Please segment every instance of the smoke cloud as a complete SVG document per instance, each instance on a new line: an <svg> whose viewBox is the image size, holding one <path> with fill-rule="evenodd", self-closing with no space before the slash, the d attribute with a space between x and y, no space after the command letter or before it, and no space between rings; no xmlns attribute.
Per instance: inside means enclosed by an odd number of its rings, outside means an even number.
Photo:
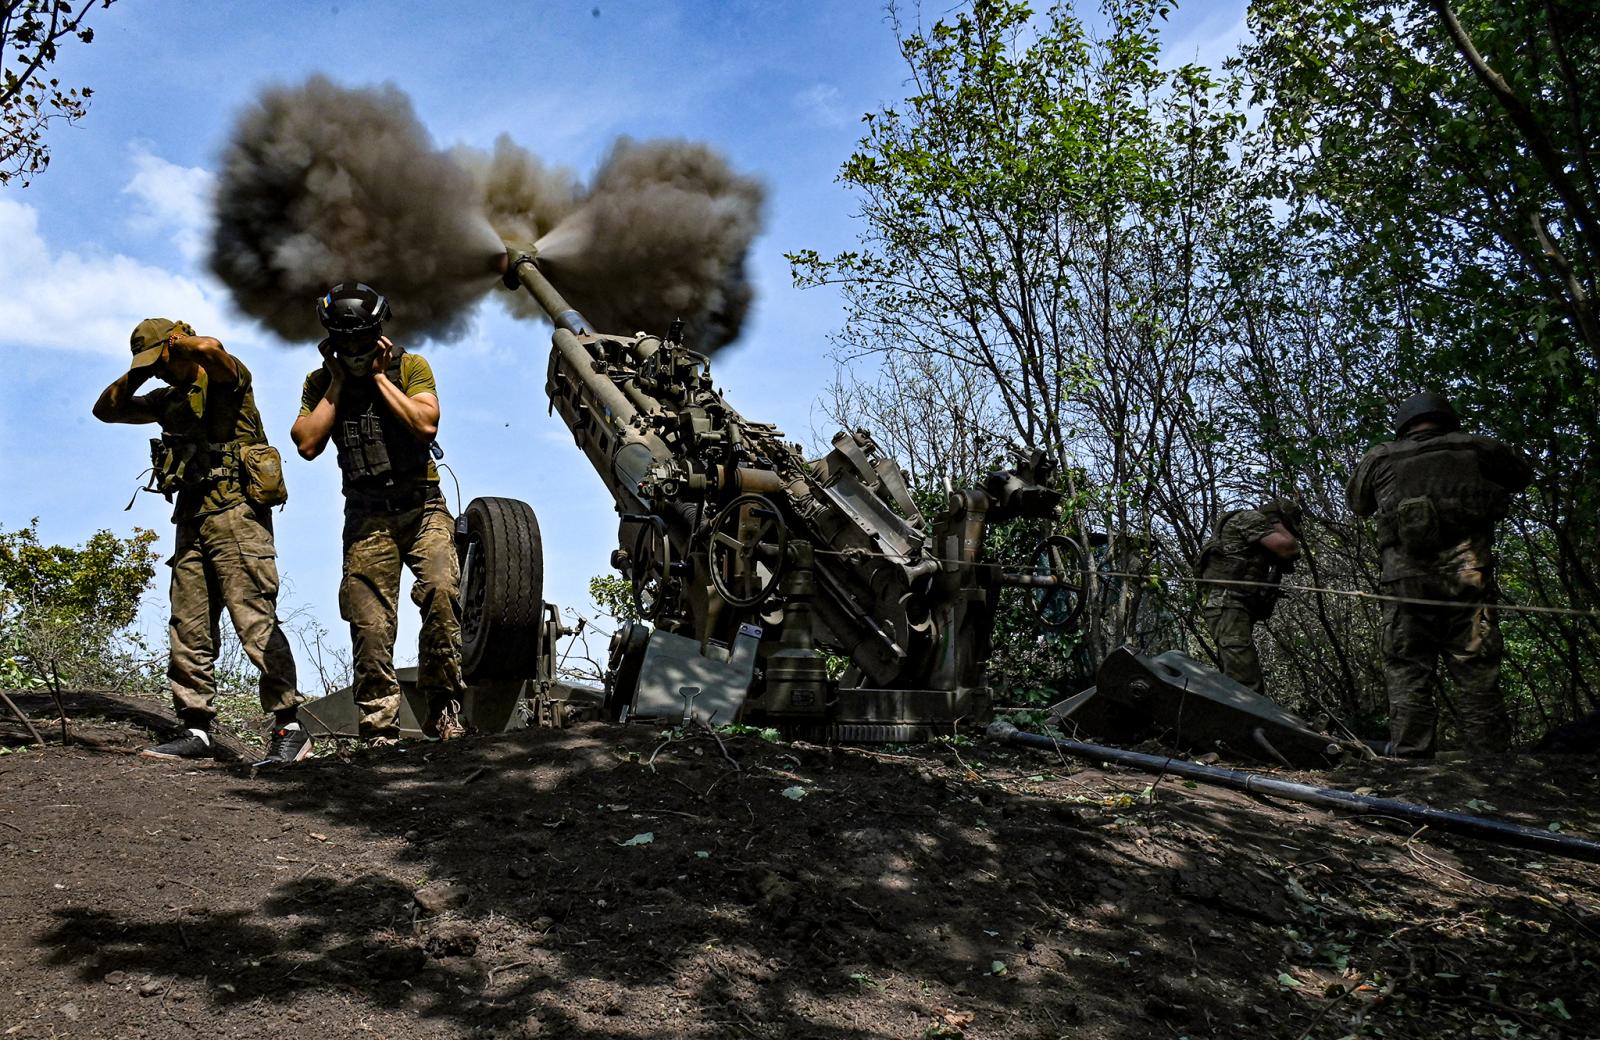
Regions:
<svg viewBox="0 0 1600 1040"><path fill-rule="evenodd" d="M686 141L616 142L588 187L502 135L491 151L437 149L402 92L393 86L347 89L317 75L298 87L269 88L239 119L222 158L209 263L242 309L288 340L321 339L313 302L330 284L351 279L368 282L390 297L397 335L449 341L465 332L474 303L497 284L490 265L505 243L536 243L546 275L599 330L615 333L662 332L674 318L684 318L688 343L707 352L735 340L754 296L743 269L749 245L760 229L763 188L704 145ZM503 294L517 314L539 315L531 296Z"/></svg>
<svg viewBox="0 0 1600 1040"><path fill-rule="evenodd" d="M541 263L578 310L601 329L625 333L641 330L660 332L676 317L686 319L685 342L713 350L735 338L754 298L743 263L748 246L760 227L763 190L758 181L735 173L721 156L702 144L677 140L636 143L624 138L614 143L580 206L537 242Z"/></svg>
<svg viewBox="0 0 1600 1040"><path fill-rule="evenodd" d="M397 325L410 335L450 340L465 332L467 311L485 289L488 256L501 245L477 202L473 178L446 154L436 150L405 95L394 86L349 90L317 75L299 87L268 89L240 118L224 154L218 183L210 264L243 310L289 340L318 340L324 334L314 314L314 299L338 281L357 280L371 283L391 298Z"/></svg>
<svg viewBox="0 0 1600 1040"><path fill-rule="evenodd" d="M462 147L453 152L454 159L474 177L477 194L476 204L503 241L524 246L533 244L550 232L578 208L583 192L576 176L564 167L547 167L537 156L501 134L490 153Z"/></svg>

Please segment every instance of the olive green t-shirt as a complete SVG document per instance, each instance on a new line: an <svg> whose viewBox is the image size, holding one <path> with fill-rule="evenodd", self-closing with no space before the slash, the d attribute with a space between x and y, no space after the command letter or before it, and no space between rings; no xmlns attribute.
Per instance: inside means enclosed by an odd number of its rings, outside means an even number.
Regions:
<svg viewBox="0 0 1600 1040"><path fill-rule="evenodd" d="M202 367L197 378L191 385L161 387L144 396L144 401L155 415L164 433L187 439L203 440L217 447L211 451L212 464L218 475L178 492L174 517L179 520L216 513L246 501L241 485L237 453L227 454L220 447L233 441L251 445L267 443L260 414L254 401L251 373L241 360L234 358L238 379L228 384L212 380Z"/></svg>
<svg viewBox="0 0 1600 1040"><path fill-rule="evenodd" d="M414 397L426 393L438 397L434 375L428 362L421 355L408 351L399 358L399 371L398 386L407 397ZM326 394L331 378L326 367L320 367L307 375L304 381L299 415L303 417L309 415ZM440 478L436 467L430 456L421 479L422 483L437 484ZM350 379L344 386L350 387Z"/></svg>

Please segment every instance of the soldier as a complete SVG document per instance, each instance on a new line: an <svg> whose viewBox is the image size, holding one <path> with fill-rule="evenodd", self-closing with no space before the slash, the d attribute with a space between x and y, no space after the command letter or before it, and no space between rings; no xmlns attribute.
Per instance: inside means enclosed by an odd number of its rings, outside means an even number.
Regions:
<svg viewBox="0 0 1600 1040"><path fill-rule="evenodd" d="M1266 502L1256 509L1240 509L1223 514L1210 541L1203 547L1196 575L1203 581L1217 582L1202 587L1202 615L1217 646L1221 671L1260 694L1265 687L1253 635L1254 623L1268 619L1282 593L1278 585L1300 554L1299 525L1302 511L1296 502L1281 498Z"/></svg>
<svg viewBox="0 0 1600 1040"><path fill-rule="evenodd" d="M333 439L342 474L345 505L343 574L339 594L341 613L351 627L360 736L388 744L398 736L397 718L401 696L393 662L402 561L415 576L412 598L422 613L417 682L429 705L423 731L432 738L447 739L463 732L456 714L461 687L461 634L457 600L459 576L453 520L440 491L438 474L430 454L440 415L434 379L427 360L392 343L381 330L391 311L387 299L364 283L339 283L316 302L318 318L329 334L320 347L325 363L305 379L300 413L290 432L303 459L315 459Z"/></svg>
<svg viewBox="0 0 1600 1040"><path fill-rule="evenodd" d="M1506 516L1512 497L1530 484L1532 465L1519 451L1493 438L1461 432L1457 414L1447 397L1429 392L1410 397L1395 412L1395 440L1375 446L1361 461L1347 487L1348 505L1357 516L1376 515L1383 592L1391 596L1449 602L1448 607L1390 601L1386 606L1382 649L1390 714L1390 737L1385 753L1402 757L1430 758L1435 750L1437 714L1433 689L1440 654L1460 690L1460 721L1467 750L1480 753L1506 750L1508 725L1498 687L1503 647L1497 620L1493 546L1496 524Z"/></svg>
<svg viewBox="0 0 1600 1040"><path fill-rule="evenodd" d="M106 423L159 423L163 434L152 442L152 488L175 500L176 548L170 564L169 678L176 712L185 728L172 739L141 752L146 757L168 760L210 758L214 752L210 733L216 690L213 668L218 646L220 612L226 607L245 653L260 672L260 703L276 720L268 752L257 766L287 765L305 758L312 746L297 719L296 669L291 650L275 612L279 584L270 508L287 500L278 453L268 445L254 400L251 372L214 338L198 336L184 323L154 317L141 322L131 334L131 367L99 396L92 413ZM143 395L135 393L152 376L168 384Z"/></svg>

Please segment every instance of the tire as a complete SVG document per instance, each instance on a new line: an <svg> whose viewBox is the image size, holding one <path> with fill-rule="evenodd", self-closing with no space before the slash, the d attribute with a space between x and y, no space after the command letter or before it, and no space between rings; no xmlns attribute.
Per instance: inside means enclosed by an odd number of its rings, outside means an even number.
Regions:
<svg viewBox="0 0 1600 1040"><path fill-rule="evenodd" d="M536 515L529 504L515 499L489 497L472 499L464 512L465 534L458 546L461 561L462 667L465 681L536 678L538 671L544 613L542 590L543 573L542 542Z"/></svg>

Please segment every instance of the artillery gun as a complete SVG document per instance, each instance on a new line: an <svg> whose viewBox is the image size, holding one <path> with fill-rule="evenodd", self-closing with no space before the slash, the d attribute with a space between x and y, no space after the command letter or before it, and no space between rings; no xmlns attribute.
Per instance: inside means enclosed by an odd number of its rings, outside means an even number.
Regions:
<svg viewBox="0 0 1600 1040"><path fill-rule="evenodd" d="M1019 452L1012 467L991 473L980 487L949 489L939 512L924 516L896 462L883 454L866 431L840 432L826 455L811 461L774 426L745 418L715 389L709 359L683 343L681 322L659 335L601 333L570 307L540 269L532 250L511 248L500 265L506 288L529 291L555 325L546 386L549 401L613 496L620 523L612 563L627 579L639 620L625 623L611 641L602 712L611 720L641 715L777 726L789 735L848 741L910 741L989 720L991 699L985 671L1000 592L1017 586L1042 627L1059 630L1073 625L1083 607L1084 553L1061 534L1041 539L1022 567L1007 567L985 557L985 534L993 524L1020 518L1053 521L1062 497L1051 486L1054 465L1040 452ZM536 670L542 621L526 573L540 566L532 508L507 499L478 499L465 511L462 530L465 657L469 678L510 678ZM520 581L521 595L496 594Z"/></svg>

